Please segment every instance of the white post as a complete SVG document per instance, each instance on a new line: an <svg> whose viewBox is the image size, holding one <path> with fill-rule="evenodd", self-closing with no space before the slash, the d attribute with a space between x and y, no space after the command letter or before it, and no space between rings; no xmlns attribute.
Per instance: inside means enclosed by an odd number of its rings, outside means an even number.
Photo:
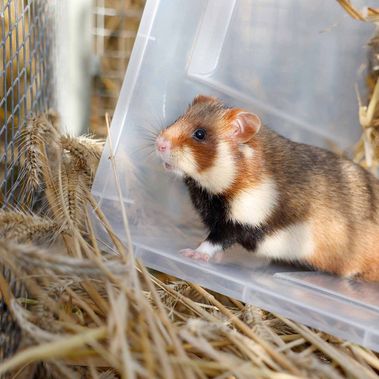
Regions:
<svg viewBox="0 0 379 379"><path fill-rule="evenodd" d="M57 78L57 107L62 119L62 126L64 130L75 135L78 135L84 132L88 132L90 104L90 86L92 66L91 54L92 50L91 28L92 18L92 0L64 0L57 2L57 21L56 26L57 30L57 68L56 72Z"/></svg>

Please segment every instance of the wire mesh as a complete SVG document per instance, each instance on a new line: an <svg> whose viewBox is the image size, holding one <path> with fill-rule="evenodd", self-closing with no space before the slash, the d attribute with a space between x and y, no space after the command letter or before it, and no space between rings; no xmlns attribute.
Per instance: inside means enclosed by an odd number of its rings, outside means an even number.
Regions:
<svg viewBox="0 0 379 379"><path fill-rule="evenodd" d="M121 87L125 72L133 46L145 2L145 0L128 0L124 1L114 0L95 0L93 11L93 47L95 58L95 73L93 81L93 86L91 106L91 125L93 130L99 135L106 135L104 118L106 113L112 115L114 110Z"/></svg>
<svg viewBox="0 0 379 379"><path fill-rule="evenodd" d="M20 131L31 113L43 111L54 105L54 85L53 76L54 64L52 64L54 44L55 8L54 1L38 0L0 0L0 104L0 189L0 203L2 207L15 202L15 189L20 179L18 164L18 158L17 147L15 142Z"/></svg>

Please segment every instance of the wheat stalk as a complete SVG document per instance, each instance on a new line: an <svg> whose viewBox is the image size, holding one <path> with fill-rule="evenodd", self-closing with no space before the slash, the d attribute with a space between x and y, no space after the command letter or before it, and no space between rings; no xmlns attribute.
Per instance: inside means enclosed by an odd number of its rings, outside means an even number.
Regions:
<svg viewBox="0 0 379 379"><path fill-rule="evenodd" d="M22 242L41 241L52 241L60 228L58 224L47 217L41 217L31 214L27 214L21 211L8 211L0 210L0 239L13 240L22 243Z"/></svg>

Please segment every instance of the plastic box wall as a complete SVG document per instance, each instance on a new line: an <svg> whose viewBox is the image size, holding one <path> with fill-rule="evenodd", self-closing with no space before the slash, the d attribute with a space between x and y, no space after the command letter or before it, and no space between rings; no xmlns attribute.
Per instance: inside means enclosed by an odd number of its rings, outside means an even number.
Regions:
<svg viewBox="0 0 379 379"><path fill-rule="evenodd" d="M334 144L344 149L356 141L360 133L355 90L359 69L366 60L365 45L371 36L372 27L349 18L335 1L325 0L316 3L302 0L275 1L261 0L198 0L194 1L178 0L174 2L151 0L147 3L112 124L111 133L121 185L135 247L146 265L226 294L379 351L379 301L377 285L351 282L322 273L302 271L294 267L270 264L236 248L219 263L198 263L177 254L180 249L197 246L206 233L190 203L188 194L182 182L166 173L153 151L154 147L147 137L149 129L158 130L174 121L184 110L194 96L200 93L219 96L228 103L241 106L260 114L266 124L292 139L327 147ZM119 202L110 164L108 147L105 149L92 191L117 234L125 241ZM105 238L99 226L99 239Z"/></svg>

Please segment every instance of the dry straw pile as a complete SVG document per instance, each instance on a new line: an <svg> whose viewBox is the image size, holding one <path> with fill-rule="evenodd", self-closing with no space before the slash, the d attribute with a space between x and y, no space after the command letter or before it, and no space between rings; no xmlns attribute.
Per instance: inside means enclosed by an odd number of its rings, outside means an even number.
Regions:
<svg viewBox="0 0 379 379"><path fill-rule="evenodd" d="M359 111L359 118L361 126L363 130L362 136L355 149L355 161L359 163L376 174L378 174L379 160L379 9L369 8L363 13L354 8L348 0L337 0L352 18L362 21L371 22L376 25L376 31L371 39L368 43L369 50L367 83L368 91L368 104L363 104L358 93Z"/></svg>
<svg viewBox="0 0 379 379"><path fill-rule="evenodd" d="M199 286L149 272L134 256L131 246L123 246L117 238L88 190L103 146L99 141L84 137L74 138L60 133L56 116L51 113L31 119L20 139L23 182L22 193L23 204L30 204L32 198L38 198L38 213L33 213L21 204L17 209L0 212L0 290L1 296L0 339L0 376L19 378L210 378L376 378L379 367L379 359L376 354L364 348L335 338L256 308L205 290ZM99 249L88 212L90 206L114 242L114 254L108 254ZM125 234L129 234L125 218Z"/></svg>
<svg viewBox="0 0 379 379"><path fill-rule="evenodd" d="M163 378L216 378L220 379L247 378L287 379L294 378L378 378L379 355L360 346L340 340L302 325L204 289L196 285L148 271L134 256L131 246L125 246L118 240L90 192L90 186L102 149L102 143L87 137L76 138L62 134L59 129L59 120L53 112L31 119L19 139L22 182L19 192L20 204L12 209L0 211L0 378ZM114 249L112 254L100 250L94 233L90 212L95 214L113 241ZM125 212L120 201L125 223L125 235L129 234ZM372 117L367 128L376 128Z"/></svg>
<svg viewBox="0 0 379 379"><path fill-rule="evenodd" d="M97 58L97 69L92 81L91 112L90 122L93 130L95 130L97 135L106 136L106 128L103 121L106 113L112 114L116 104L124 77L125 72L132 50L145 2L145 0L94 0L93 29L93 48L94 54Z"/></svg>

